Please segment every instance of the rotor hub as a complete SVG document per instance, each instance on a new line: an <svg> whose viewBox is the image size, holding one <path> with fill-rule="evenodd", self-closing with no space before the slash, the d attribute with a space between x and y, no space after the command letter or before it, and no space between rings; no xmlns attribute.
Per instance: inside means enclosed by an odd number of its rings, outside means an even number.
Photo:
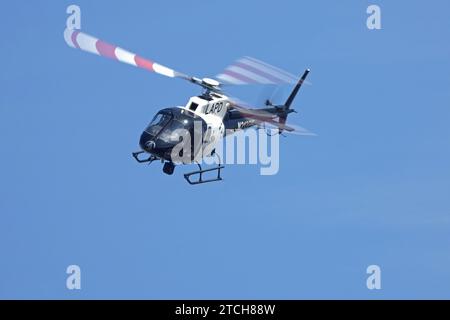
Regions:
<svg viewBox="0 0 450 320"><path fill-rule="evenodd" d="M209 78L203 78L202 81L203 84L210 87L218 87L220 86L220 82L216 80Z"/></svg>

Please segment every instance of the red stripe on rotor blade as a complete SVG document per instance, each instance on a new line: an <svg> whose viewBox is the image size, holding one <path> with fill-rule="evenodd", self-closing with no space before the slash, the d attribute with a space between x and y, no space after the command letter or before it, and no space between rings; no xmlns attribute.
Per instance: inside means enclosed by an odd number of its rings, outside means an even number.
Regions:
<svg viewBox="0 0 450 320"><path fill-rule="evenodd" d="M251 79L239 73L228 70L225 70L224 73L225 74L241 81L248 83L254 83L257 82L253 79Z"/></svg>
<svg viewBox="0 0 450 320"><path fill-rule="evenodd" d="M241 62L239 62L235 64L235 65L241 68L249 71L265 78L275 83L283 82L283 80L278 78L277 77L273 75L263 71L254 67Z"/></svg>
<svg viewBox="0 0 450 320"><path fill-rule="evenodd" d="M153 62L149 60L147 60L143 58L136 55L135 58L136 65L141 68L143 68L153 72Z"/></svg>
<svg viewBox="0 0 450 320"><path fill-rule="evenodd" d="M98 40L96 44L97 51L98 51L100 55L106 57L117 60L117 58L115 54L115 51L116 47L112 45L107 43L100 40Z"/></svg>
<svg viewBox="0 0 450 320"><path fill-rule="evenodd" d="M76 40L78 35L81 32L79 31L74 31L71 36L71 38L72 42L77 49L80 49L80 47Z"/></svg>

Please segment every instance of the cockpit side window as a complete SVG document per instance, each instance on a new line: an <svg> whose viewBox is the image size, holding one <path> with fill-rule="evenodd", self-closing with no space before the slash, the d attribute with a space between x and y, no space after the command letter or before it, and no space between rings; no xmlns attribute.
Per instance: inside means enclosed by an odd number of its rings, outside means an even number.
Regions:
<svg viewBox="0 0 450 320"><path fill-rule="evenodd" d="M195 112L199 105L197 103L193 102L192 102L189 108L190 110Z"/></svg>

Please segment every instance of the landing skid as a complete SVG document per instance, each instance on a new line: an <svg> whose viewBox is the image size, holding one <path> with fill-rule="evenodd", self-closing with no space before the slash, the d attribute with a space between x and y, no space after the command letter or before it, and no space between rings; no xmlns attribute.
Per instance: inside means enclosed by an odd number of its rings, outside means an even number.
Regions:
<svg viewBox="0 0 450 320"><path fill-rule="evenodd" d="M225 168L225 166L221 164L221 161L218 155L216 154L219 160L219 164L214 168L207 169L203 169L201 165L197 163L199 170L184 174L184 177L190 185L196 185L201 184L218 181L222 181L223 179L221 176L221 170ZM145 151L141 151L139 152L135 152L131 154L137 162L142 163L146 163L150 164L154 161L160 159L152 155L147 158L141 158L140 155L145 154ZM175 165L171 162L164 163L163 172L168 175L172 175L174 173ZM209 172L217 172L217 176L209 179L204 179L203 175ZM197 176L198 174L198 179L191 179L196 176Z"/></svg>
<svg viewBox="0 0 450 320"><path fill-rule="evenodd" d="M207 169L202 169L201 164L196 164L199 166L199 170L184 174L184 176L187 182L191 185L195 185L212 182L218 181L222 181L223 180L221 176L221 170L224 169L224 165L220 165L215 168ZM203 179L203 174L207 172L214 172L212 171L217 171L217 177L215 178L207 179ZM200 175L196 181L191 181L191 177L196 175Z"/></svg>
<svg viewBox="0 0 450 320"><path fill-rule="evenodd" d="M139 156L139 155L147 153L144 151L139 151L141 152L136 152L132 153L133 158L134 157L137 162L142 163L146 163L150 164L154 161L158 159L158 158L152 155L145 159L141 159Z"/></svg>
<svg viewBox="0 0 450 320"><path fill-rule="evenodd" d="M199 163L197 163L199 170L184 174L184 176L187 182L191 185L195 185L223 180L221 176L221 170L225 168L224 167L221 163L221 161L220 157L216 154L214 154L218 157L219 163L217 167L208 169L203 169ZM203 174L209 172L215 172L213 171L217 171L217 177L209 179L203 179ZM195 175L199 175L197 180L193 181L191 179L192 176L197 176Z"/></svg>

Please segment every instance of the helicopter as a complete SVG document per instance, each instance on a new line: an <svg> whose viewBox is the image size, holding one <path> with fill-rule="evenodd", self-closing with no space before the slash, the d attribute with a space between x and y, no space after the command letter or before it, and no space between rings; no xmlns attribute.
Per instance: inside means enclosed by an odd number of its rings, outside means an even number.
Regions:
<svg viewBox="0 0 450 320"><path fill-rule="evenodd" d="M296 111L290 107L311 70L307 68L299 79L281 69L275 67L253 58L243 57L214 78L200 78L187 75L91 36L76 29L67 28L64 33L65 42L71 47L111 59L171 78L178 78L202 87L201 95L191 97L185 105L163 109L157 112L153 119L140 136L139 142L140 150L131 154L137 162L150 164L157 160L163 163L163 172L168 175L173 175L176 165L185 164L197 164L200 169L183 175L189 184L194 185L223 180L221 172L224 167L220 160L215 168L203 169L201 165L197 160L202 157L217 155L214 147L224 136L253 127L261 128L267 124L276 128L278 133L299 131L307 134L307 130L300 127L288 125L287 120L289 114ZM251 83L273 84L286 83L296 83L294 88L284 104L275 106L269 99L265 103L265 108L257 108L249 107L237 99L231 97L224 92L224 86L231 85L249 84ZM209 143L209 151L205 153L203 149L204 144L195 145L181 134L176 134L181 130L191 136L200 135L205 143ZM183 157L183 162L174 158L174 151L185 139L185 144L189 144L190 155L176 154ZM203 178L208 171L216 174L211 178Z"/></svg>

